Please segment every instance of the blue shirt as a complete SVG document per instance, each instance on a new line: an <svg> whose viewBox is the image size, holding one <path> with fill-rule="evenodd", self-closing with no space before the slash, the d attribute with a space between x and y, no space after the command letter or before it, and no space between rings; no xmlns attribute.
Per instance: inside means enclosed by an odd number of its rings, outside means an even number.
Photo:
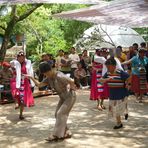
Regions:
<svg viewBox="0 0 148 148"><path fill-rule="evenodd" d="M148 62L148 59L145 55L144 58L140 58L138 54L137 56L134 56L131 60L132 74L137 75L139 75L139 68L141 67L145 67Z"/></svg>

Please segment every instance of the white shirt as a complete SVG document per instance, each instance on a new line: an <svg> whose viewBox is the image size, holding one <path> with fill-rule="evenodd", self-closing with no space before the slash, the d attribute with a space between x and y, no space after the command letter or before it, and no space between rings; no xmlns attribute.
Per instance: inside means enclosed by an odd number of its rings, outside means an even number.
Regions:
<svg viewBox="0 0 148 148"><path fill-rule="evenodd" d="M77 64L80 60L79 56L77 55L79 54L74 53L76 54L70 54L69 57L71 61L71 68L77 68Z"/></svg>
<svg viewBox="0 0 148 148"><path fill-rule="evenodd" d="M16 70L16 88L20 88L21 80L21 65L17 60L13 60L9 63L12 65L13 65ZM27 74L34 77L34 75L32 65L30 60L25 59L26 65ZM30 80L32 88L33 87L35 86L35 85L33 81L31 80Z"/></svg>
<svg viewBox="0 0 148 148"><path fill-rule="evenodd" d="M57 70L61 70L61 60L63 56L58 56L56 59L56 64Z"/></svg>
<svg viewBox="0 0 148 148"><path fill-rule="evenodd" d="M97 55L94 55L94 60L95 62L103 64L102 75L102 76L107 72L107 68L105 64L106 60L105 58ZM116 60L116 70L123 70L122 65L121 67L121 63L118 58L115 57L114 59Z"/></svg>

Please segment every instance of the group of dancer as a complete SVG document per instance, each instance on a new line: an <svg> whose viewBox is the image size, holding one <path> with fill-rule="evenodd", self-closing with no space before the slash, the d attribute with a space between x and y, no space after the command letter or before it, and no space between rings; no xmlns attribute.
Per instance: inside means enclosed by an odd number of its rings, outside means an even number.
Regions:
<svg viewBox="0 0 148 148"><path fill-rule="evenodd" d="M93 100L97 100L97 109L101 111L106 108L103 103L104 101L104 99L109 99L109 112L112 116L116 118L117 123L114 127L114 129L118 129L122 127L121 116L123 112L127 110L127 108L126 98L128 94L126 87L125 87L129 77L129 74L123 70L123 69L120 62L117 58L113 57L112 56L107 59L103 56L102 52L107 52L107 50L101 50L97 49L95 54L93 58L93 66L92 77L91 88L90 99ZM128 115L126 111L125 115L126 117L126 120ZM121 109L122 107L122 111Z"/></svg>
<svg viewBox="0 0 148 148"><path fill-rule="evenodd" d="M129 60L121 63L118 57L116 57L109 53L107 49L97 49L93 57L92 62L91 86L90 95L90 100L97 100L97 109L101 111L106 108L103 103L104 99L109 99L109 112L111 116L116 118L116 125L112 128L117 129L124 127L121 120L121 115L125 114L125 119L128 119L127 104L128 89L128 84L131 83L131 89L137 97L140 96L140 100L141 102L143 93L147 93L147 86L145 69L144 68L147 63L148 65L148 58L145 57L145 48L140 48L135 56ZM17 55L16 59L10 62L13 72L13 77L10 82L12 95L15 99L15 109L20 109L19 119L22 120L24 119L23 112L25 106L29 107L34 106L34 101L32 93L35 85L38 87L42 87L50 85L58 94L60 99L56 108L55 115L56 121L53 133L46 139L49 142L55 141L62 140L66 138L70 138L72 134L71 133L67 125L68 116L76 100L76 86L73 79L52 67L50 63L46 61L40 63L39 70L45 77L40 83L35 78L34 80L33 70L31 65L31 61L26 59L24 51L20 51ZM132 63L132 80L130 74L123 69L123 65ZM140 84L135 86L135 83Z"/></svg>
<svg viewBox="0 0 148 148"><path fill-rule="evenodd" d="M91 85L90 100L94 100L97 101L97 109L101 111L106 108L105 107L103 103L105 99L109 99L109 115L116 118L116 125L112 128L117 129L122 128L123 126L121 119L121 115L124 115L126 120L128 117L127 98L129 94L129 92L132 92L136 97L135 101L136 100L140 103L142 103L142 98L144 94L147 94L148 90L148 83L146 77L147 74L146 67L148 64L148 57L145 56L147 51L146 48L140 48L136 50L135 50L132 46L132 50L134 49L134 56L130 58L132 59L121 61L118 55L119 55L120 52L120 58L122 54L122 51L118 51L122 48L119 45L113 57L111 53L110 55L107 49L97 49L96 52L93 57L92 64L92 78ZM124 65L128 65L126 64L130 64L130 72L129 69L124 70ZM133 46L137 46L136 42Z"/></svg>
<svg viewBox="0 0 148 148"><path fill-rule="evenodd" d="M23 110L24 112L24 107L29 107L34 106L34 99L32 94L34 86L41 87L50 85L50 87L54 89L57 93L58 94L60 99L56 108L55 115L56 121L54 129L53 134L49 135L47 139L45 139L49 142L61 140L63 140L66 138L71 138L71 133L67 125L67 122L69 114L76 100L76 94L75 92L76 88L73 80L61 72L54 69L51 64L46 61L40 63L39 68L40 71L45 77L42 82L38 82L35 78L34 80L33 70L31 65L31 61L27 59L26 58L24 51L20 51L17 55L17 58L11 61L10 63L13 75L13 76L10 81L11 91L12 95L15 100L15 109L20 109L19 119L24 121Z"/></svg>

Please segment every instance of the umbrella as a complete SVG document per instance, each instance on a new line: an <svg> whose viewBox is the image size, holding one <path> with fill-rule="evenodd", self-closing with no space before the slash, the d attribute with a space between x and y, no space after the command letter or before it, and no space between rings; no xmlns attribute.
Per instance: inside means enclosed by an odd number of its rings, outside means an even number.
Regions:
<svg viewBox="0 0 148 148"><path fill-rule="evenodd" d="M111 48L119 46L119 45L123 47L123 48L127 48L134 44L132 43L136 43L140 44L141 42L145 42L145 40L134 30L128 27L117 26L113 25L93 25L95 26L91 27L85 31L84 31L82 39L77 41L76 45L79 44L77 45L81 44L82 46L93 47L97 46L98 47L102 47Z"/></svg>

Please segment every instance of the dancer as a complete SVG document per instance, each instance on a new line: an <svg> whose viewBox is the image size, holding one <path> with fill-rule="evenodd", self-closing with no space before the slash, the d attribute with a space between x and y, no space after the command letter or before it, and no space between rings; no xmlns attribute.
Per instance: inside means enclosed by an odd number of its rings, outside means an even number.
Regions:
<svg viewBox="0 0 148 148"><path fill-rule="evenodd" d="M128 92L126 88L125 89L126 84L125 84L129 76L128 73L125 72L121 70L116 70L116 60L112 57L106 60L105 64L107 67L108 71L100 80L100 82L109 84L108 85L109 91L109 112L113 117L117 117L116 118L117 125L114 126L114 129L118 129L123 127L123 125L121 119L121 115L126 111L127 107L127 99L124 99L128 96Z"/></svg>
<svg viewBox="0 0 148 148"><path fill-rule="evenodd" d="M31 88L33 88L35 86L33 82L34 81L30 81L26 78L24 78L23 74L28 74L33 76L33 71L31 63L31 61L26 59L25 57L25 53L22 51L20 51L17 55L17 59L14 60L10 62L13 68L14 70L15 68L14 76L11 80L10 84L11 88L12 95L15 100L16 104L15 109L16 109L20 108L20 112L19 119L22 120L24 119L23 113L25 105L27 107L34 106L34 99L33 97Z"/></svg>
<svg viewBox="0 0 148 148"><path fill-rule="evenodd" d="M102 76L102 69L106 69L104 68L103 67L106 60L103 56L100 56L100 50L98 49L96 49L96 52L93 58L92 63L92 76L91 85L90 100L97 100L97 109L101 111L106 108L105 107L103 104L104 99L107 99L108 97L108 93L104 91L104 85L99 82L99 80Z"/></svg>
<svg viewBox="0 0 148 148"><path fill-rule="evenodd" d="M75 90L76 88L74 83L71 78L70 78L59 71L55 71L55 69L52 69L49 63L45 62L42 62L39 66L40 72L44 74L47 77L41 82L36 81L33 77L25 75L27 76L25 77L31 78L38 87L47 86L49 83L51 87L56 90L60 98L56 109L55 114L56 121L54 129L53 134L49 136L46 140L49 142L55 141L62 140L66 138L70 138L71 136L71 134L67 126L67 120L70 112L75 102L76 98Z"/></svg>
<svg viewBox="0 0 148 148"><path fill-rule="evenodd" d="M126 61L122 63L123 65L126 64L131 64L132 73L131 84L131 91L135 93L136 99L139 103L142 103L142 100L143 94L148 92L148 88L146 78L146 71L145 67L148 63L148 59L145 55L146 51L144 48L141 48L137 51L139 51L139 53L131 59L128 61Z"/></svg>

